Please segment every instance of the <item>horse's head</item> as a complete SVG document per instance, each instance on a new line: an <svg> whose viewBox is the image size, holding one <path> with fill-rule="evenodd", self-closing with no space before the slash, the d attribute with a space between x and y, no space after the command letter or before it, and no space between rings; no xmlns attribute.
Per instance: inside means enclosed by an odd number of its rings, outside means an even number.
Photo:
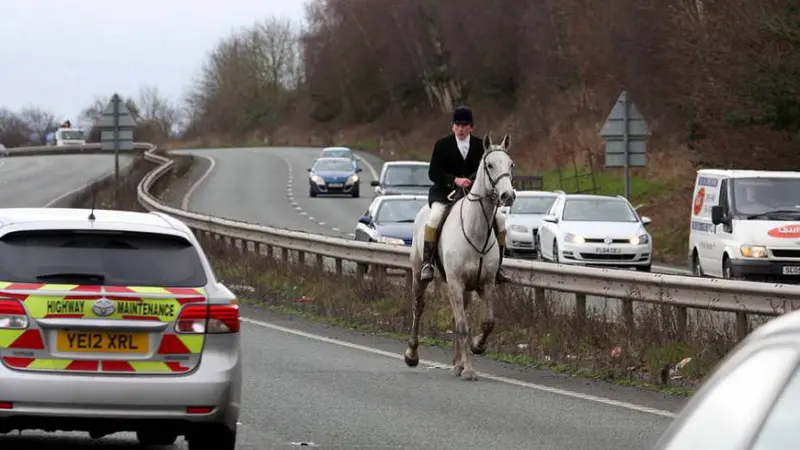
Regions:
<svg viewBox="0 0 800 450"><path fill-rule="evenodd" d="M476 185L483 184L477 188L482 190L482 194L491 197L497 204L507 206L514 202L516 195L512 183L512 172L514 164L508 153L510 145L510 138L508 134L505 135L501 143L498 145L492 143L491 135L487 134L483 140L484 154L480 166L479 173L476 177Z"/></svg>

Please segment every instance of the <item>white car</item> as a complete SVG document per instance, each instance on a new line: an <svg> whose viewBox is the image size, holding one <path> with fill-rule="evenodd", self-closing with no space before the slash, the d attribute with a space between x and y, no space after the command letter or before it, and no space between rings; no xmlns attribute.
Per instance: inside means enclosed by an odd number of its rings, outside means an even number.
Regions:
<svg viewBox="0 0 800 450"><path fill-rule="evenodd" d="M558 197L558 193L545 191L528 190L524 191L516 191L517 196L512 206L507 209L507 229L506 252L509 256L526 256L535 254L537 250L537 238L538 230L542 223L542 219Z"/></svg>
<svg viewBox="0 0 800 450"><path fill-rule="evenodd" d="M652 221L647 217L640 217L628 200L621 196L613 196L574 194L560 194L543 219L543 223L539 230L540 259L559 263L611 267L635 268L640 271L650 271L652 252L652 237L644 227Z"/></svg>

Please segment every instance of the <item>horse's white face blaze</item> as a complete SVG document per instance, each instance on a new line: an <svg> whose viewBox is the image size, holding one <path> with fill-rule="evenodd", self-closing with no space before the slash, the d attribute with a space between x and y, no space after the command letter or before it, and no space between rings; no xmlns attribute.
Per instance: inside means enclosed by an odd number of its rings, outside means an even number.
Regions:
<svg viewBox="0 0 800 450"><path fill-rule="evenodd" d="M485 153L484 164L485 174L483 187L485 192L490 193L494 190L498 198L505 204L513 201L515 194L513 187L511 174L514 166L514 164L508 153L508 149L510 145L510 139L507 134L499 145L492 144L491 137L487 135L484 139L484 147ZM493 182L496 183L493 187Z"/></svg>

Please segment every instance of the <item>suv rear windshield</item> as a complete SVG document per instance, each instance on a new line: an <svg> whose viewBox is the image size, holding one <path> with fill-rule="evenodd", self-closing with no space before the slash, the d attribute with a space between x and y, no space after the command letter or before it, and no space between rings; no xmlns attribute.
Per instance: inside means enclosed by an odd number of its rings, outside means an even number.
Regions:
<svg viewBox="0 0 800 450"><path fill-rule="evenodd" d="M124 286L196 287L206 286L207 280L203 264L194 246L184 238L163 234L120 231L74 230L37 230L8 233L0 238L0 280L17 283L97 284Z"/></svg>

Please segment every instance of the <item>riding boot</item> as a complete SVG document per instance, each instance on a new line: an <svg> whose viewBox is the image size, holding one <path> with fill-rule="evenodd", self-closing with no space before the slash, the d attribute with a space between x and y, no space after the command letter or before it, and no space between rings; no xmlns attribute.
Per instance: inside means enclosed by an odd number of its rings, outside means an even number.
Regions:
<svg viewBox="0 0 800 450"><path fill-rule="evenodd" d="M504 270L502 264L504 256L505 248L505 242L506 232L502 231L497 233L497 240L500 252L498 268L496 275L496 283L505 283L510 281L510 279Z"/></svg>
<svg viewBox="0 0 800 450"><path fill-rule="evenodd" d="M430 281L434 278L433 259L433 254L436 243L435 239L437 229L427 226L426 225L423 252L423 262L420 273L420 281Z"/></svg>

